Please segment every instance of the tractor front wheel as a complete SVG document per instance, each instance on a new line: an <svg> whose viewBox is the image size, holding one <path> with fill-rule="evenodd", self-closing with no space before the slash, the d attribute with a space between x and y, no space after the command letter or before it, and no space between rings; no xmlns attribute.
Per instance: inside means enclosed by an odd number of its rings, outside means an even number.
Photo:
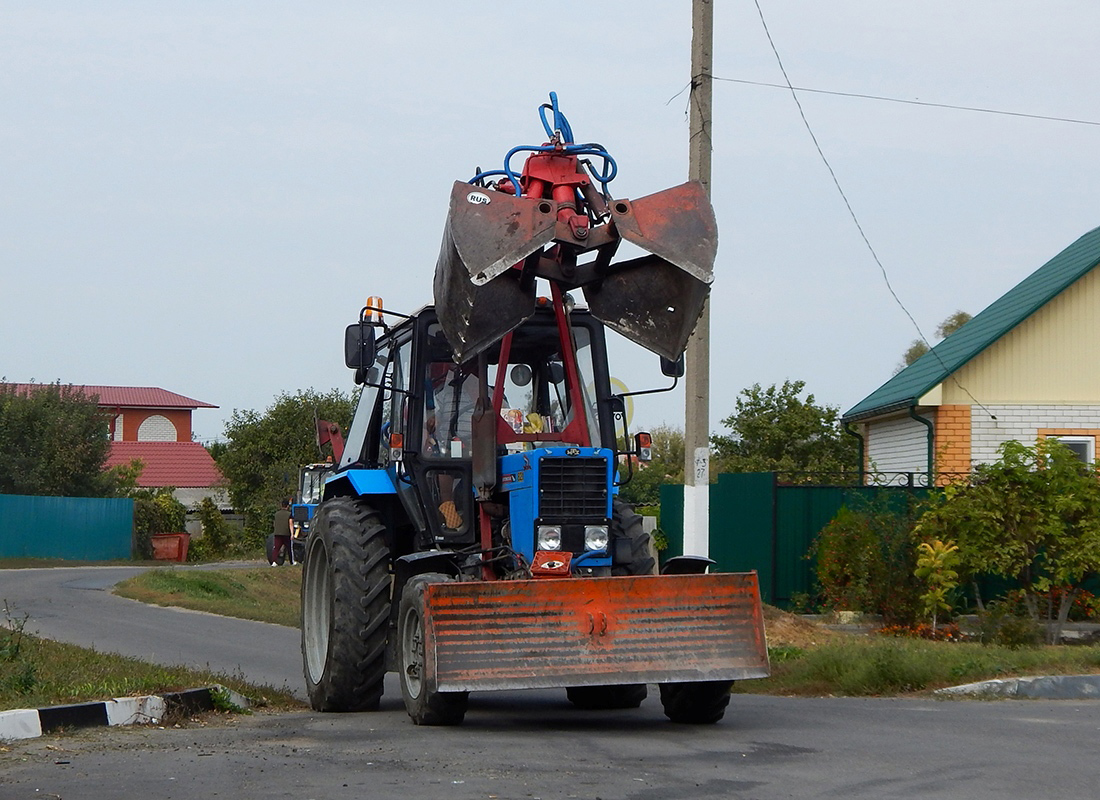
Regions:
<svg viewBox="0 0 1100 800"><path fill-rule="evenodd" d="M446 575L427 573L411 578L403 588L400 600L398 628L400 650L399 673L403 700L410 718L418 725L457 725L462 722L468 706L468 692L439 692L434 689L434 678L426 673L425 640L426 595L429 584L450 580Z"/></svg>
<svg viewBox="0 0 1100 800"><path fill-rule="evenodd" d="M659 686L664 713L672 722L690 724L714 724L722 718L729 703L732 681L706 681L698 682L663 684Z"/></svg>

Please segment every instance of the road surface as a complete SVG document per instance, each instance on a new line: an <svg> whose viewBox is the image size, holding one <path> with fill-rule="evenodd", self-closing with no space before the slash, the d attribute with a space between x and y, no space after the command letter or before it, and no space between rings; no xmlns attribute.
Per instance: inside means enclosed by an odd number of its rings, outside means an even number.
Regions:
<svg viewBox="0 0 1100 800"><path fill-rule="evenodd" d="M1094 758L1100 735L1100 703L1093 701L983 701L836 698L798 699L736 694L725 719L714 726L678 726L665 721L654 691L638 710L588 713L571 708L560 690L474 694L464 726L430 729L410 724L394 680L388 680L381 712L366 714L316 714L309 711L214 718L180 728L102 728L15 743L0 751L0 800L89 797L99 800L144 800L148 798L267 798L466 800L579 798L609 800L836 798L878 800L889 798L1095 798ZM0 594L31 614L32 626L46 635L148 658L242 671L252 680L300 687L296 632L287 629L141 605L110 596L104 588L133 569L0 571Z"/></svg>

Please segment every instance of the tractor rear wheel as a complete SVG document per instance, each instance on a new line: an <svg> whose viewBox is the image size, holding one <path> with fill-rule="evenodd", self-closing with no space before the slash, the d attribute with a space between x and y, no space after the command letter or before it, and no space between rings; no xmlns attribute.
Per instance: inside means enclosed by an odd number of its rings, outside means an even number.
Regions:
<svg viewBox="0 0 1100 800"><path fill-rule="evenodd" d="M420 725L457 725L462 722L468 706L468 692L439 692L435 690L432 677L425 672L425 635L426 595L429 584L451 580L447 575L428 573L410 578L401 592L398 625L399 647L399 674L403 699L408 713L414 723Z"/></svg>
<svg viewBox="0 0 1100 800"><path fill-rule="evenodd" d="M673 722L689 724L714 724L722 718L730 701L730 691L733 681L705 681L699 682L664 684L659 686L664 713Z"/></svg>
<svg viewBox="0 0 1100 800"><path fill-rule="evenodd" d="M613 514L610 533L612 540L625 539L630 542L631 562L612 566L612 575L652 575L658 572L650 535L644 531L641 516L635 513L632 506L613 498L612 505ZM575 707L587 710L636 709L649 694L646 684L622 684L618 685L567 687L567 697Z"/></svg>
<svg viewBox="0 0 1100 800"><path fill-rule="evenodd" d="M611 574L618 576L654 575L658 573L656 554L650 534L644 531L642 517L634 511L633 505L613 498L610 536L612 541L625 539L629 542L631 558L629 562L613 565Z"/></svg>
<svg viewBox="0 0 1100 800"><path fill-rule="evenodd" d="M385 528L374 508L350 498L335 498L322 503L307 544L301 591L301 640L307 691L312 708L318 711L360 711L377 710L383 690L390 601L389 550L385 541Z"/></svg>

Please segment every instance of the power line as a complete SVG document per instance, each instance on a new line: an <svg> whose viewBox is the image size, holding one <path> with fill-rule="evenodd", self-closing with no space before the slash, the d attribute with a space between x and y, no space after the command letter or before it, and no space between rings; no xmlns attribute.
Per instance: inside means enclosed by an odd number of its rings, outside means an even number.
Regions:
<svg viewBox="0 0 1100 800"><path fill-rule="evenodd" d="M759 0L754 0L767 39L786 83L780 86L789 90L805 127L810 136L819 155L826 167L865 245L879 268L887 288L895 301L913 325L919 336L955 384L993 419L997 418L961 384L925 336L919 325L893 288L886 269L866 234L833 168L825 155L815 134L806 116L796 90L790 80L780 55L769 30Z"/></svg>
<svg viewBox="0 0 1100 800"><path fill-rule="evenodd" d="M713 76L713 80L740 84L782 89L801 92L872 100L927 107L983 113L997 115L1092 126L1100 126L1100 121L1096 121L980 107L907 99L860 93L802 87L759 81Z"/></svg>

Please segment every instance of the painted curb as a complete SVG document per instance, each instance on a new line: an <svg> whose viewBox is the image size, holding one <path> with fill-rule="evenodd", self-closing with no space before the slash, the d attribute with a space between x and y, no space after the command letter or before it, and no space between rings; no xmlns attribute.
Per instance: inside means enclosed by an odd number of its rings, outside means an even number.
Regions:
<svg viewBox="0 0 1100 800"><path fill-rule="evenodd" d="M1041 699L1100 699L1100 675L1072 675L1070 676L1047 676L1023 678L991 680L940 689L934 692L938 696L972 696Z"/></svg>
<svg viewBox="0 0 1100 800"><path fill-rule="evenodd" d="M251 704L247 698L223 686L214 686L160 695L119 698L104 701L30 709L0 711L0 741L35 738L62 728L90 727L141 724L157 724L168 713L178 712L187 715L215 710L214 692L225 693L232 704L246 710Z"/></svg>

